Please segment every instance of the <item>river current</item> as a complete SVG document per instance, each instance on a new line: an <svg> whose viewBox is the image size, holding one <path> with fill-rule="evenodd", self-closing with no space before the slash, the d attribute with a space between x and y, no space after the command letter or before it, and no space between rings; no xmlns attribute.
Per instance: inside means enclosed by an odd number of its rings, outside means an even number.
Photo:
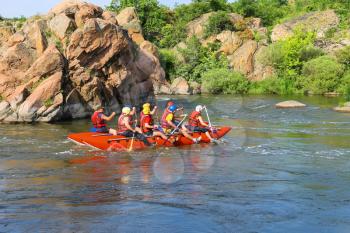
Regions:
<svg viewBox="0 0 350 233"><path fill-rule="evenodd" d="M232 232L350 232L350 114L336 113L330 109L338 104L338 98L312 97L292 97L308 105L302 109L275 109L274 104L286 98L271 96L208 96L175 97L175 100L189 112L198 102L208 106L211 121L216 125L228 125L233 127L232 131L224 137L225 141L217 145L195 145L191 147L152 149L128 153L104 152L76 145L66 139L68 133L88 130L91 126L88 119L50 124L0 124L0 232ZM162 109L167 97L159 97L158 104Z"/></svg>

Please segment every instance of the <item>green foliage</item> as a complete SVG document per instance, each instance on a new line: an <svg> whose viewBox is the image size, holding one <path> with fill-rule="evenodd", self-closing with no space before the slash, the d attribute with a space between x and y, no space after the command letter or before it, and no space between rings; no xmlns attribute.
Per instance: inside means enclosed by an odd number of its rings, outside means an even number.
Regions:
<svg viewBox="0 0 350 233"><path fill-rule="evenodd" d="M263 24L267 26L271 26L280 18L286 15L288 11L288 0L237 0L232 5L234 12L238 12L246 17L257 17L262 19Z"/></svg>
<svg viewBox="0 0 350 233"><path fill-rule="evenodd" d="M344 95L346 99L346 101L350 101L350 70L348 70L343 76L341 80L341 82L337 90L339 93Z"/></svg>
<svg viewBox="0 0 350 233"><path fill-rule="evenodd" d="M160 56L160 61L162 66L166 72L166 76L167 80L172 80L176 78L176 65L178 62L175 54L174 51L167 49L161 49L159 50Z"/></svg>
<svg viewBox="0 0 350 233"><path fill-rule="evenodd" d="M157 0L112 0L110 5L107 8L108 10L118 12L122 9L126 7L135 7L139 18L141 22L141 24L145 38L145 39L149 40L158 45L160 40L162 36L160 32L163 27L167 25L170 20L171 14L170 9L166 7L159 4Z"/></svg>
<svg viewBox="0 0 350 233"><path fill-rule="evenodd" d="M269 46L262 52L258 58L261 63L272 66L277 70L279 76L283 77L290 80L291 82L295 81L295 77L299 75L301 71L303 65L303 61L312 58L321 53L317 49L313 48L313 42L315 38L314 34L310 32L306 33L301 30L295 31L294 35L285 40L274 43Z"/></svg>
<svg viewBox="0 0 350 233"><path fill-rule="evenodd" d="M203 73L202 84L205 89L209 91L209 93L216 94L222 93L229 94L243 94L248 92L249 88L249 81L241 74L237 72L230 70L226 68L215 68L207 71Z"/></svg>
<svg viewBox="0 0 350 233"><path fill-rule="evenodd" d="M332 92L336 90L338 85L341 83L341 78L344 72L344 67L331 57L327 56L322 56L311 60L305 63L302 72L303 78L302 82L305 90L310 91L316 94L323 94L327 92Z"/></svg>
<svg viewBox="0 0 350 233"><path fill-rule="evenodd" d="M184 78L190 81L194 81L201 82L201 77L203 73L211 69L218 68L223 68L228 67L228 62L226 57L220 54L216 54L216 51L209 50L211 46L205 47L202 46L198 38L192 37L187 41L186 45L187 47L183 49L179 49L180 54L183 59L183 61L177 63L176 68L176 75Z"/></svg>
<svg viewBox="0 0 350 233"><path fill-rule="evenodd" d="M276 76L273 76L258 82L254 82L252 83L250 88L249 93L254 94L285 94L285 84L284 84L282 79L281 79Z"/></svg>
<svg viewBox="0 0 350 233"><path fill-rule="evenodd" d="M205 28L204 36L207 37L212 36L210 35L218 34L223 31L225 30L234 31L235 29L234 25L233 25L227 12L221 11L215 13L209 17L208 22Z"/></svg>
<svg viewBox="0 0 350 233"><path fill-rule="evenodd" d="M57 38L55 38L55 45L58 50L62 53L64 52L63 45L61 41Z"/></svg>
<svg viewBox="0 0 350 233"><path fill-rule="evenodd" d="M185 28L186 26L184 22L178 22L180 23L172 24L166 24L161 30L161 34L162 36L159 42L160 47L164 48L168 48L173 47L181 41L185 39L187 35L186 36L186 32Z"/></svg>
<svg viewBox="0 0 350 233"><path fill-rule="evenodd" d="M347 46L341 49L336 52L336 56L338 61L339 62L345 65L347 69L350 69L350 46Z"/></svg>

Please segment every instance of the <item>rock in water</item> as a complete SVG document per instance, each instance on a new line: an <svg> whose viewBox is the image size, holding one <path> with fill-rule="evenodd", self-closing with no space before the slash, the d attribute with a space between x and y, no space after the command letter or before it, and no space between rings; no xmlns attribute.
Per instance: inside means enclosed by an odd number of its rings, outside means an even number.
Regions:
<svg viewBox="0 0 350 233"><path fill-rule="evenodd" d="M127 104L139 106L146 101L152 101L154 97L154 89L161 90L169 86L165 79L165 74L160 65L157 48L148 41L142 40L135 35L135 30L129 30L129 35L118 23L118 19L122 23L132 21L138 21L136 13L132 19L117 18L113 13L103 11L100 7L79 0L66 0L50 10L48 15L43 16L39 19L27 21L21 30L12 35L10 33L5 44L1 44L0 51L4 51L0 57L0 95L3 100L0 104L0 122L24 122L45 121L50 122L59 120L86 117L91 114L95 106L102 103L114 111L119 111L122 105Z"/></svg>
<svg viewBox="0 0 350 233"><path fill-rule="evenodd" d="M346 103L341 106L336 107L335 106L334 111L345 113L350 113L350 102L348 102Z"/></svg>
<svg viewBox="0 0 350 233"><path fill-rule="evenodd" d="M296 108L305 107L306 105L297 101L291 100L287 101L286 101L278 103L275 106L278 108Z"/></svg>

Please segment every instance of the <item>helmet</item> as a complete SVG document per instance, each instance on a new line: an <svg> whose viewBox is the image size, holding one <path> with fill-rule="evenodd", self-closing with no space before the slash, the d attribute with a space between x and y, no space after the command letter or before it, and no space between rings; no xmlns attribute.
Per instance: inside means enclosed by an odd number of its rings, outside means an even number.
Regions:
<svg viewBox="0 0 350 233"><path fill-rule="evenodd" d="M173 101L169 101L168 103L167 101L167 107L169 107L175 104L174 103Z"/></svg>
<svg viewBox="0 0 350 233"><path fill-rule="evenodd" d="M204 107L201 105L197 105L195 109L197 112L201 112L202 111Z"/></svg>
<svg viewBox="0 0 350 233"><path fill-rule="evenodd" d="M143 103L143 108L150 108L151 104L150 106L150 103L145 103L144 105Z"/></svg>
<svg viewBox="0 0 350 233"><path fill-rule="evenodd" d="M177 108L177 106L176 105L172 105L168 108L170 112L174 112Z"/></svg>
<svg viewBox="0 0 350 233"><path fill-rule="evenodd" d="M122 113L127 114L129 114L131 111L132 110L128 107L123 107L122 109Z"/></svg>
<svg viewBox="0 0 350 233"><path fill-rule="evenodd" d="M142 112L147 115L151 113L149 112L151 112L149 107L144 107Z"/></svg>

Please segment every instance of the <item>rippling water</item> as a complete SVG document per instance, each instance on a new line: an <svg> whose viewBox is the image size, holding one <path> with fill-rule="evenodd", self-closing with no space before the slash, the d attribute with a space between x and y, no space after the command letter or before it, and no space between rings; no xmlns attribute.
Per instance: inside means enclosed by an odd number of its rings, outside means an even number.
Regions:
<svg viewBox="0 0 350 233"><path fill-rule="evenodd" d="M73 144L66 140L67 133L87 130L90 126L87 120L49 124L26 125L22 124L0 125L0 232L214 232L350 232L350 115L333 112L330 107L337 105L338 99L318 97L302 97L296 98L307 104L307 108L283 110L274 108L274 104L283 99L279 97L259 96L242 97L236 96L218 96L214 97L178 97L178 102L187 107L193 107L198 101L208 106L211 119L214 123L235 126L225 138L226 142L219 145L197 145L190 147L140 151L131 153L115 153L95 151ZM164 104L164 98L159 104Z"/></svg>

